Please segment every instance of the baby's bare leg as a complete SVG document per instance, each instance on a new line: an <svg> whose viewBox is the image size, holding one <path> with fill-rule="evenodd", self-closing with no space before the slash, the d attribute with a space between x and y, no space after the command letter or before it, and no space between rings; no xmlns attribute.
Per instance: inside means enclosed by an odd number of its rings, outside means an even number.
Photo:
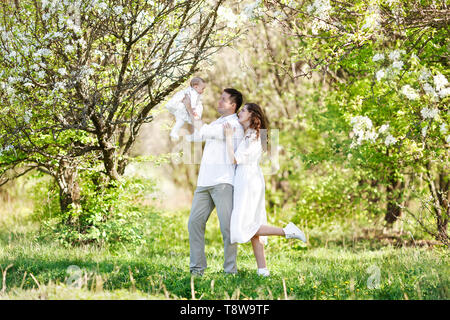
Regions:
<svg viewBox="0 0 450 320"><path fill-rule="evenodd" d="M178 133L181 128L184 124L184 121L180 119L176 119L175 125L174 126L171 131L170 135L173 136L178 136Z"/></svg>

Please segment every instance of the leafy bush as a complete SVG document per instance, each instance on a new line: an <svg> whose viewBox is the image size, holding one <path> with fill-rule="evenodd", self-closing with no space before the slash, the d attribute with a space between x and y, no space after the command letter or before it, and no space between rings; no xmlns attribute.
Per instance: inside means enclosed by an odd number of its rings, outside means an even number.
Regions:
<svg viewBox="0 0 450 320"><path fill-rule="evenodd" d="M36 210L35 214L43 218L41 226L41 237L46 238L56 239L61 243L67 245L77 245L90 243L115 247L125 245L141 245L145 243L142 233L143 228L140 224L142 216L142 200L154 191L155 185L154 181L136 176L130 177L125 176L119 181L115 181L104 187L97 183L100 174L99 172L80 174L80 189L81 193L80 206L71 205L70 211L62 213L58 206L58 195L50 190L58 190L49 183L45 192L53 195L49 205L43 206Z"/></svg>

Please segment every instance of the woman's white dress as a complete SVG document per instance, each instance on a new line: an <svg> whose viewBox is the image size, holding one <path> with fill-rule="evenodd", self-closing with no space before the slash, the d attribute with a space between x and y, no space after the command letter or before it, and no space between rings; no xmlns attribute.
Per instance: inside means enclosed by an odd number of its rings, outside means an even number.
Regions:
<svg viewBox="0 0 450 320"><path fill-rule="evenodd" d="M262 153L261 138L256 136L256 131L253 129L248 129L244 137L238 147L235 153L235 157L237 164L234 178L233 207L231 219L230 230L231 243L247 243L256 233L262 224L267 224L267 219L265 207L265 182L261 167L259 165ZM260 236L260 239L267 244L267 236Z"/></svg>

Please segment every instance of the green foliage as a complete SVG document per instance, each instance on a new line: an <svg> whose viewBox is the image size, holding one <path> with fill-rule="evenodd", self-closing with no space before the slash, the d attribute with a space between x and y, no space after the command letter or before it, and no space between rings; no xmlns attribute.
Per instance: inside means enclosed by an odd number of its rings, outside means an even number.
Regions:
<svg viewBox="0 0 450 320"><path fill-rule="evenodd" d="M298 66L307 66L306 76L320 76L322 84L314 87L316 93L301 99L298 92L293 100L301 105L304 113L292 117L282 129L289 131L284 142L291 154L282 159L288 162L287 168L292 168L283 179L299 189L289 193L296 202L301 201L299 218L310 218L311 212L304 208L313 208L322 213L320 199L331 199L320 195L328 190L346 193L351 201L345 206L351 209L355 200L351 193L360 194L357 201L367 203L361 212L381 212L387 203L387 222L391 223L403 210L415 215L418 220L424 219L422 213L404 207L410 199L425 203L430 195L434 202L429 202L426 211L437 223L434 228L437 232L426 231L447 244L448 207L447 196L449 191L448 174L450 134L448 105L450 89L448 85L448 27L445 22L446 4L429 1L368 1L354 0L341 3L325 0L311 0L302 2L264 1L269 13L264 17L275 24L285 33L281 38L289 39L291 52L277 64L283 65L285 61L291 61L291 66L284 65L285 74L292 78L299 74ZM335 174L328 184L315 171L329 172L322 168L330 162L335 166L336 172L351 167L348 184L343 184ZM294 169L304 165L312 169L308 176L299 173L298 178L315 180L318 186L316 195L300 181L296 183L291 175L296 176ZM270 13L278 10L285 13L275 19ZM411 186L418 188L418 192L411 192ZM385 189L386 198L378 196ZM296 165L294 160L301 161L301 165ZM286 85L278 91L289 89ZM327 210L337 211L332 207Z"/></svg>
<svg viewBox="0 0 450 320"><path fill-rule="evenodd" d="M358 215L366 215L368 218L383 212L377 203L369 200L375 196L378 190L365 183L358 183L358 177L354 177L355 173L348 170L336 170L337 168L332 166L328 166L329 174L316 177L300 189L302 196L296 204L297 219L300 221L305 220L311 226L316 226L334 220L339 220L351 218L357 220Z"/></svg>
<svg viewBox="0 0 450 320"><path fill-rule="evenodd" d="M99 172L82 174L80 182L81 198L79 206L71 205L69 212L61 213L57 204L57 198L55 193L52 204L48 208L47 214L42 208L38 214L48 217L42 224L42 237L56 239L63 244L70 245L92 243L109 246L113 248L125 245L139 245L145 243L142 234L144 227L141 223L141 209L138 205L140 201L146 198L154 189L155 183L151 180L138 177L124 177L119 181L115 181L104 187L98 186Z"/></svg>

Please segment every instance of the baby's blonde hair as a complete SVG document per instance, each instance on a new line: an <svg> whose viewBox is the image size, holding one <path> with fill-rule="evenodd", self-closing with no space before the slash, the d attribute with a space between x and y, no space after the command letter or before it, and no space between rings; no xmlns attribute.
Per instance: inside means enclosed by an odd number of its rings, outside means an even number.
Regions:
<svg viewBox="0 0 450 320"><path fill-rule="evenodd" d="M192 78L190 82L190 86L193 87L194 85L198 85L202 83L205 83L204 79L203 79L199 77L196 77Z"/></svg>

